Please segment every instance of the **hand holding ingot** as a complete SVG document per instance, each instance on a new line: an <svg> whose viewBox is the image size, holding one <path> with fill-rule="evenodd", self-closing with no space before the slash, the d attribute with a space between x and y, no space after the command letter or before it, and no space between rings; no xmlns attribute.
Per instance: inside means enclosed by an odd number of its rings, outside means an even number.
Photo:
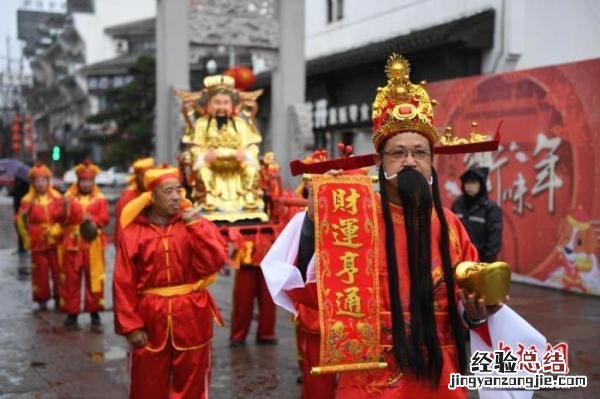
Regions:
<svg viewBox="0 0 600 399"><path fill-rule="evenodd" d="M455 270L455 275L457 283L464 292L466 296L473 294L480 297L484 300L486 306L494 306L504 302L509 290L511 277L511 272L510 267L507 263L499 261L487 264L483 263L466 261L458 264Z"/></svg>

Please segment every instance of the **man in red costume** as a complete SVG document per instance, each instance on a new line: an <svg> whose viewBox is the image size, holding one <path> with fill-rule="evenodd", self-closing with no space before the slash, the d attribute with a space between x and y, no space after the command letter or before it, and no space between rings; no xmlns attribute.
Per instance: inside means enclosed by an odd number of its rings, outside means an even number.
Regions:
<svg viewBox="0 0 600 399"><path fill-rule="evenodd" d="M216 274L226 261L226 245L215 225L198 214L182 196L178 168L164 168L145 171L144 184L147 190L124 208L120 220L122 231L114 274L113 295L116 333L126 336L131 346L131 375L130 398L208 398L211 373L211 343L213 332L212 318L221 324L221 318L218 309L206 287L216 279Z"/></svg>
<svg viewBox="0 0 600 399"><path fill-rule="evenodd" d="M63 272L65 276L61 297L64 301L61 309L68 314L63 324L68 329L78 329L78 323L77 318L81 308L81 292L82 276L85 276L84 310L90 313L92 331L102 332L102 328L99 313L104 307L104 290L105 264L104 257L105 239L102 229L109 223L109 213L108 202L95 183L95 177L101 170L88 160L74 167L78 182L68 189L64 196L69 200L65 221L64 240Z"/></svg>
<svg viewBox="0 0 600 399"><path fill-rule="evenodd" d="M30 185L28 193L23 197L17 217L25 221L30 244L32 274L31 278L32 286L33 300L38 303L40 310L47 310L47 302L52 295L55 301L55 306L58 310L60 305L59 280L59 260L57 247L60 243L62 232L60 224L64 215L62 195L50 186L51 170L46 166L38 163L29 171ZM51 291L49 273L52 280L52 289Z"/></svg>
<svg viewBox="0 0 600 399"><path fill-rule="evenodd" d="M258 265L275 238L275 234L260 234L256 232L252 235L242 236L236 229L230 229L229 234L238 249L234 252L233 261L236 267L232 303L232 316L230 338L230 347L243 346L251 324L255 299L257 299L259 315L257 329L256 344L271 345L278 343L275 334L276 309L266 286L261 269Z"/></svg>
<svg viewBox="0 0 600 399"><path fill-rule="evenodd" d="M114 229L114 241L118 249L117 243L120 231L120 226L119 222L121 213L126 204L138 197L141 193L145 191L143 180L145 171L155 166L154 158L148 157L146 158L141 158L135 161L131 166L133 173L131 177L131 184L124 189L115 206L115 213L116 221Z"/></svg>
<svg viewBox="0 0 600 399"><path fill-rule="evenodd" d="M380 320L382 356L388 365L387 369L372 371L355 371L340 373L335 395L341 398L467 398L466 389L448 390L450 373L466 373L465 335L467 325L474 328L485 324L488 314L483 299L471 296L463 298L454 281L453 266L462 261L477 259L477 253L459 219L441 205L437 176L433 167L433 146L439 136L432 125L433 115L430 98L422 86L410 84L408 63L402 57L393 55L387 63L388 86L379 89L373 106L374 144L378 157L380 192L376 206L378 230L382 236L378 239L379 253ZM296 272L292 271L286 276L277 276L278 281L294 281L285 292L289 298L317 310L318 305L313 266L314 240L313 203L310 199L306 216L299 213L289 226L300 221L302 226L294 241L299 246L295 262ZM270 252L262 263L269 284L273 266L283 270L284 265L270 259ZM460 296L465 310L463 314L458 310ZM294 273L299 273L302 287L296 288L299 284ZM280 239L291 236L284 230ZM329 171L330 175L338 175L342 171ZM272 289L279 304L277 289Z"/></svg>

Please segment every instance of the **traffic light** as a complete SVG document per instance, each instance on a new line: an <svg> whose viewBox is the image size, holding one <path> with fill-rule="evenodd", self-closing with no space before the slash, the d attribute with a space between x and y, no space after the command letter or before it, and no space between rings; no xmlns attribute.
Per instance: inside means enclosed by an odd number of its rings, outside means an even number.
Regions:
<svg viewBox="0 0 600 399"><path fill-rule="evenodd" d="M52 148L52 150L51 157L53 161L59 161L61 158L61 150L60 146L56 145L55 144Z"/></svg>

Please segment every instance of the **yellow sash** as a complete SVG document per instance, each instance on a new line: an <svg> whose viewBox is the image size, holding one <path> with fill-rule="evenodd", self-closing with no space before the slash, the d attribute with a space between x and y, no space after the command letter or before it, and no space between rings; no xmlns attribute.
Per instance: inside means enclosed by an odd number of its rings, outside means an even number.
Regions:
<svg viewBox="0 0 600 399"><path fill-rule="evenodd" d="M103 284L105 277L105 267L103 247L101 240L101 234L99 230L98 237L89 244L89 254L90 276L90 288L92 293L97 293L102 292Z"/></svg>
<svg viewBox="0 0 600 399"><path fill-rule="evenodd" d="M206 288L217 280L217 272L205 278L201 279L194 283L185 284L173 286L159 287L151 288L143 290L142 293L144 295L156 295L164 297L169 297L188 294L189 293L202 290Z"/></svg>

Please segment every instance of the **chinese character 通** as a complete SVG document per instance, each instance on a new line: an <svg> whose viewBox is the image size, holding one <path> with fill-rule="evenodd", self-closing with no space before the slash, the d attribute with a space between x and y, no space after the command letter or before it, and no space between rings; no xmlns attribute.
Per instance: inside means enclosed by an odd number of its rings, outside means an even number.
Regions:
<svg viewBox="0 0 600 399"><path fill-rule="evenodd" d="M358 294L359 288L357 287L350 287L344 290L345 295L339 292L336 293L336 304L338 308L337 315L344 315L356 318L361 318L365 316L365 314L361 312L361 299ZM342 304L342 298L344 299Z"/></svg>

